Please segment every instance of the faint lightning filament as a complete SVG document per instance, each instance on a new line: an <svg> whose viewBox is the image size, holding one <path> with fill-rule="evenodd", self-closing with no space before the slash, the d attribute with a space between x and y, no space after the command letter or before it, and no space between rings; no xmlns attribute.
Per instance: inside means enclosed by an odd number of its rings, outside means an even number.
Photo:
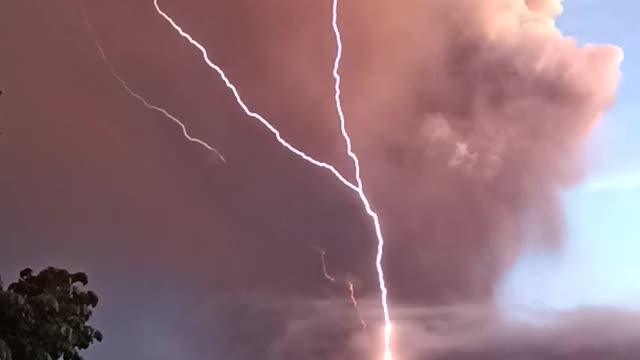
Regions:
<svg viewBox="0 0 640 360"><path fill-rule="evenodd" d="M188 132L184 123L164 109L150 103L140 95L132 90L124 79L116 70L105 54L104 50L93 33L91 24L88 21L85 14L84 21L85 25L91 35L91 38L100 55L103 62L107 67L114 78L118 80L127 93L138 100L146 107L161 113L180 127L183 135L186 139L199 145L214 153L223 163L227 163L224 157L218 150L202 140L192 136Z"/></svg>
<svg viewBox="0 0 640 360"><path fill-rule="evenodd" d="M335 278L330 275L329 274L327 270L325 258L326 258L326 254L325 250L322 249L314 246L313 249L314 249L320 253L322 270L323 271L323 275L325 278L333 283L337 283L336 282Z"/></svg>
<svg viewBox="0 0 640 360"><path fill-rule="evenodd" d="M376 266L380 291L381 300L384 316L384 360L392 360L391 345L390 346L391 338L392 326L389 313L389 308L387 300L387 291L382 263L382 259L384 246L384 239L382 233L378 215L372 208L365 194L362 180L360 174L360 170L359 159L353 151L350 137L346 129L346 122L342 107L340 95L341 95L340 87L341 79L339 72L342 49L341 37L338 24L338 0L333 0L332 9L332 25L336 40L337 50L333 70L333 75L335 79L335 97L336 109L340 119L341 131L346 143L348 156L352 159L355 169L355 176L358 188L358 193L368 215L372 218L378 243L376 259Z"/></svg>

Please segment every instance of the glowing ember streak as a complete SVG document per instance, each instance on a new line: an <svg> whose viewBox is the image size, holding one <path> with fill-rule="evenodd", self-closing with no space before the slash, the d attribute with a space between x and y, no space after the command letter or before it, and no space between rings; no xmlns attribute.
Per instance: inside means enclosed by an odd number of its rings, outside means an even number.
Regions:
<svg viewBox="0 0 640 360"><path fill-rule="evenodd" d="M158 4L158 0L154 0L154 5L157 11L181 36L187 40L200 51L203 59L209 67L217 72L226 85L232 92L237 102L246 114L262 123L266 127L275 135L277 140L286 148L303 159L319 167L329 170L345 185L357 192L361 190L344 177L331 165L315 159L296 148L283 139L279 131L262 116L250 110L241 97L236 87L232 84L223 71L219 66L215 64L209 59L207 50L198 42L196 41L187 33L170 17L166 13L162 11Z"/></svg>
<svg viewBox="0 0 640 360"><path fill-rule="evenodd" d="M372 218L374 225L378 244L376 260L376 266L381 296L381 300L384 316L384 360L391 360L392 358L390 343L392 327L387 300L387 290L382 265L382 261L384 242L378 215L373 210L365 194L362 180L360 174L359 160L352 148L351 140L346 129L346 123L340 99L340 84L341 78L339 73L340 63L342 52L342 45L338 22L337 8L338 0L333 0L332 13L332 25L336 40L337 48L333 71L333 75L335 79L335 96L336 108L340 119L341 127L341 131L346 143L348 156L352 159L355 169L355 175L358 187L358 193L368 215Z"/></svg>
<svg viewBox="0 0 640 360"><path fill-rule="evenodd" d="M222 154L215 148L211 146L203 140L193 137L189 134L184 123L164 109L150 103L140 95L132 90L128 85L126 81L122 78L108 59L102 47L95 36L90 36L99 53L105 65L107 66L113 77L117 79L125 90L132 96L141 102L145 107L159 112L175 123L181 128L183 136L190 141L198 144L217 155L217 156L222 162L226 163L226 161ZM90 34L93 33L92 28L85 15L84 22Z"/></svg>
<svg viewBox="0 0 640 360"><path fill-rule="evenodd" d="M358 314L359 319L364 329L366 329L367 325L367 323L363 320L359 310L357 301L355 297L355 292L353 283L351 281L347 281L346 283L348 287L350 299L353 306L356 310Z"/></svg>
<svg viewBox="0 0 640 360"><path fill-rule="evenodd" d="M368 326L362 317L359 310L357 301L355 297L355 292L353 283L350 281L345 281L344 284L346 285L349 292L349 298L352 305L356 311L359 319L364 329ZM322 249L313 245L313 249L317 250L320 254L321 258L321 263L322 267L323 275L326 279L335 284L338 284L337 280L332 276L328 273L326 265L325 256L326 258L326 252Z"/></svg>

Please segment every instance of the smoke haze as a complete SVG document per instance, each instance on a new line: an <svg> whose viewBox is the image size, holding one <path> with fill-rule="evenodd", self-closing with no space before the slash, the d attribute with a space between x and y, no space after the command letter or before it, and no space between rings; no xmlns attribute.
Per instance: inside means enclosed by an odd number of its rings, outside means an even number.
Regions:
<svg viewBox="0 0 640 360"><path fill-rule="evenodd" d="M83 23L81 2L70 1L48 4L25 0L9 4L10 11L0 11L1 87L5 92L0 99L0 221L1 237L0 268L6 282L22 267L52 265L86 271L101 298L96 326L103 329L107 339L92 352L95 359L132 358L318 359L371 358L376 331L362 333L343 289L325 281L315 245L327 250L327 268L336 278L353 280L367 320L377 329L374 231L353 194L328 175L285 152L260 125L243 114L218 78L202 63L198 55L153 12L152 2L84 2L98 39L117 70L134 90L186 122L189 132L215 146L228 161L224 165L181 137L181 129L127 95L105 67ZM582 320L556 313L553 327L535 327L504 321L493 304L495 286L526 246L562 248L563 221L559 194L581 182L585 138L614 100L622 51L608 44L579 47L574 39L562 35L553 21L563 10L560 1L486 0L393 1L373 0L366 3L341 1L339 22L343 36L343 104L356 152L362 160L364 184L381 218L387 244L384 264L397 328L396 340L404 359L422 359L433 354L446 359L529 359L534 347L544 359L587 359L593 353L637 352L637 337L622 338L623 345L583 342L557 356L558 345L573 341L571 334L589 327L627 329L623 316ZM160 5L210 50L212 58L226 70L251 108L271 120L294 145L350 174L333 102L331 69L335 50L329 3L312 0L164 1ZM456 311L444 321L434 319L429 309L461 303L479 304L481 318L467 323L467 314ZM448 329L457 318L466 323L462 329ZM444 335L430 324L446 324ZM436 337L445 344L434 350Z"/></svg>

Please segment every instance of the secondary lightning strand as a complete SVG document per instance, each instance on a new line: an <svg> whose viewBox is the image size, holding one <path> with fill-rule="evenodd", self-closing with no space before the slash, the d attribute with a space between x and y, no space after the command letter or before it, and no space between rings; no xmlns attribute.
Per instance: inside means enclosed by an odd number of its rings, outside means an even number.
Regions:
<svg viewBox="0 0 640 360"><path fill-rule="evenodd" d="M259 114L251 111L242 99L236 87L231 82L221 68L210 60L206 49L190 35L183 30L177 23L159 7L158 0L154 0L154 5L156 10L181 36L187 40L200 51L203 59L209 67L217 72L227 87L233 94L237 102L246 114L262 123L275 136L279 143L292 152L307 161L317 166L328 170L345 185L357 192L360 189L348 180L336 169L332 166L324 162L317 160L296 148L283 139L279 131L264 118Z"/></svg>
<svg viewBox="0 0 640 360"><path fill-rule="evenodd" d="M349 292L349 298L352 305L355 310L362 325L365 330L367 325L361 315L355 295L354 284L350 281L346 280L343 285L346 285ZM337 280L332 276L328 273L326 263L326 251L323 249L316 246L311 247L320 253L321 263L323 274L325 278L334 284L338 284Z"/></svg>
<svg viewBox="0 0 640 360"><path fill-rule="evenodd" d="M104 49L98 41L96 37L92 35L91 38L100 55L103 62L107 67L114 78L118 80L127 93L138 100L146 107L161 113L180 127L183 135L186 139L199 145L214 153L225 164L226 160L222 154L215 148L204 141L190 135L184 123L164 109L149 102L139 94L132 90L128 84L124 79L117 71L106 55ZM93 34L92 27L85 14L84 21L85 25L89 33Z"/></svg>
<svg viewBox="0 0 640 360"><path fill-rule="evenodd" d="M350 137L346 129L346 123L341 101L341 91L340 89L341 79L339 71L342 52L342 45L341 36L338 24L338 0L333 0L332 9L332 26L336 40L337 50L333 70L333 74L335 81L335 98L336 108L340 119L341 133L345 140L348 154L352 160L355 168L355 176L357 183L358 193L368 215L372 218L378 243L376 259L376 267L384 318L384 360L391 360L392 356L390 343L391 339L392 326L389 313L389 308L387 300L387 291L382 263L383 252L384 248L384 240L381 229L379 218L377 214L372 208L368 199L365 194L363 184L360 173L359 159L352 149L352 145Z"/></svg>
<svg viewBox="0 0 640 360"><path fill-rule="evenodd" d="M327 270L325 258L326 258L326 251L318 247L314 246L312 248L320 253L321 263L323 274L324 277L333 283L337 283L336 282L335 278L330 275L329 274Z"/></svg>

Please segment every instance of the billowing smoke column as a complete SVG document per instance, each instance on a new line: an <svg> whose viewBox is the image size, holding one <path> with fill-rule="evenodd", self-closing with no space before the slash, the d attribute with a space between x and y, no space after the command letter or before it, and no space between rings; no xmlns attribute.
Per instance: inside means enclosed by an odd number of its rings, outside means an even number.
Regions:
<svg viewBox="0 0 640 360"><path fill-rule="evenodd" d="M614 98L622 55L620 49L612 46L578 46L577 41L561 34L554 21L562 11L559 0L474 0L396 1L372 0L365 6L356 2L343 2L340 8L342 102L355 152L359 156L372 205L378 210L387 241L384 264L392 302L448 303L454 301L491 301L497 281L526 245L554 247L562 246L563 223L558 194L581 181L583 142ZM269 87L300 90L284 94L273 92L251 96L251 105L261 110L255 99L282 104L283 109L270 111L280 130L307 128L306 122L321 117L314 125L336 132L335 107L319 95L333 96L329 69L335 55L335 39L330 28L330 7L317 3L305 7L294 1L283 1L275 5L265 2L240 1L244 19L250 37L227 58L244 59L263 55L269 72ZM351 270L363 278L361 294L377 291L371 268L371 252L363 250L354 254ZM303 145L317 133L300 131L288 137ZM336 133L334 158L344 159L344 140ZM251 91L250 80L235 82L243 92ZM340 218L335 226L351 226ZM299 146L311 152L310 146Z"/></svg>
<svg viewBox="0 0 640 360"><path fill-rule="evenodd" d="M362 160L362 178L368 185L373 205L379 210L387 241L385 268L392 304L401 307L403 303L436 304L463 302L491 302L497 282L525 246L561 247L563 222L559 199L561 191L580 182L582 170L582 148L590 130L614 99L622 51L610 46L578 46L575 40L562 36L553 21L563 10L559 1L492 0L388 1L374 0L366 5L350 2L342 3L341 27L344 49L342 60L342 102L354 148ZM334 48L326 20L316 15L313 20L297 29L302 32L276 31L282 36L263 34L274 59L285 59L273 66L276 80L305 90L286 99L292 104L309 104L319 101L307 95L327 86L327 71L318 71L318 62L304 61L306 54L317 54L318 43L303 35L316 33L316 24L321 24L324 40ZM335 116L329 109L323 126L335 129ZM277 13L267 14L261 5L253 16L262 20ZM356 259L370 263L370 252L361 251ZM310 116L307 107L298 114L292 114L292 119ZM343 154L344 142L336 140L336 153ZM298 9L299 5L286 2L278 7ZM363 269L370 273L371 267L354 265L361 276ZM370 292L377 291L373 279L367 279ZM286 65L279 74L277 67Z"/></svg>
<svg viewBox="0 0 640 360"><path fill-rule="evenodd" d="M389 244L388 261L390 294L397 300L442 302L491 300L496 282L525 245L560 247L564 229L559 197L562 190L581 180L583 143L590 130L613 100L622 57L620 49L610 46L577 46L575 39L564 37L555 26L554 18L563 10L559 1L485 0L479 1L445 0L424 2L404 1L389 9L376 2L359 19L370 19L342 30L344 34L354 33L355 26L367 29L345 40L345 58L354 57L354 47L359 47L359 59L368 58L366 65L351 63L352 68L344 70L358 73L344 81L347 92L345 99L357 99L345 107L351 114L356 150L365 155L363 176L371 184L373 201L382 211ZM353 7L343 18L346 25L361 8ZM347 84L359 83L358 89Z"/></svg>
<svg viewBox="0 0 640 360"><path fill-rule="evenodd" d="M399 314L408 302L421 306L477 302L491 304L498 281L527 245L560 249L564 232L560 192L580 183L582 176L584 143L594 125L614 100L622 53L614 46L578 46L575 40L562 35L553 20L563 11L560 1L488 0L445 0L435 1L373 2L366 7L345 2L341 30L344 39L343 70L343 102L355 148L362 160L363 178L369 184L372 200L381 215L387 241L385 268L391 303L399 328L409 323L429 329L450 322L457 314L429 323L416 318L405 320ZM411 351L408 342L427 347L438 338L400 330L394 335L396 358L424 359L424 353ZM532 350L520 345L506 356L496 355L491 359L518 359ZM475 349L454 359L486 358ZM307 352L289 341L287 349L299 349L298 357ZM499 355L500 346L479 339ZM479 328L494 320L481 320ZM478 330L470 325L469 334ZM300 87L310 83L306 77Z"/></svg>
<svg viewBox="0 0 640 360"><path fill-rule="evenodd" d="M394 319L396 359L407 359L402 343L409 342L402 310L408 301L421 305L492 300L494 285L526 245L560 247L563 229L558 193L580 181L583 143L594 123L612 102L619 75L620 49L606 46L577 46L574 40L562 36L553 23L561 8L558 1L491 0L373 0L366 2L344 1L340 7L340 27L344 48L341 64L342 105L372 205L379 213L386 241L384 267ZM339 354L331 359L354 359L339 352L349 333L366 334L343 292L337 295L347 308L342 314L334 306L312 307L308 302L326 282L318 273L317 254L310 252L304 241L326 248L331 276L353 275L362 316L373 326L379 313L379 291L373 261L376 247L369 223L351 192L330 176L282 150L267 131L245 115L221 82L215 83L193 49L155 14L150 3L126 4L158 22L141 25L137 15L119 35L145 28L152 45L174 39L166 48L135 42L135 53L113 59L140 93L155 99L144 86L150 79L137 73L141 64L171 63L153 74L174 72L174 63L185 63L205 78L166 95L173 103L161 104L178 112L195 103L205 120L231 128L224 150L230 165L203 179L187 156L142 168L147 152L128 156L141 146L124 147L119 156L98 154L98 162L84 153L71 159L91 159L93 165L111 161L92 176L79 177L104 186L68 186L81 180L56 175L58 168L77 168L65 155L39 172L23 172L30 179L47 178L51 185L16 180L9 194L23 209L8 212L15 232L40 229L24 225L23 219L48 219L39 237L25 231L20 239L70 238L72 251L95 252L89 263L102 264L106 278L116 278L113 258L124 264L120 273L139 273L140 284L148 280L141 269L153 269L163 281L166 274L177 272L183 287L211 293L212 300L195 306L176 304L176 319L149 329L136 326L160 323L161 315L175 313L161 307L149 309L147 300L129 300L130 285L113 280L128 291L104 291L104 298L134 312L136 316L121 315L110 324L112 329L133 328L152 337L158 329L176 330L166 337L175 340L193 330L194 359L309 359L294 350L311 351L317 341ZM336 51L329 2L286 0L238 0L183 3L167 1L168 11L197 34L230 74L251 107L269 117L287 140L350 175L351 171L336 119L331 69ZM152 340L141 342L128 333L106 352L140 346L145 355ZM43 91L39 101L63 102L84 103L62 91ZM157 302L185 295L159 280ZM312 326L315 322L285 320L309 315L330 323L325 327ZM132 171L132 176L113 178L111 168ZM196 97L220 100L209 107L190 99ZM63 216L54 216L57 203L70 204ZM96 54L92 43L83 39L84 53ZM100 58L96 55L97 73L106 74ZM172 146L163 147L168 152L157 157L171 159ZM70 83L75 96L89 96ZM87 242L102 234L100 247ZM113 24L114 18L106 14L103 24ZM166 84L181 79L181 69ZM106 51L115 44L103 37ZM125 119L119 126L142 123ZM153 90L163 92L174 89L155 86ZM85 210L97 205L97 216ZM295 324L315 335L299 332ZM237 112L229 117L224 106ZM102 120L111 125L115 115ZM254 293L267 293L267 301ZM334 140L335 151L326 151ZM304 305L289 306L295 299ZM148 288L132 289L142 294ZM120 26L101 29L118 31Z"/></svg>

